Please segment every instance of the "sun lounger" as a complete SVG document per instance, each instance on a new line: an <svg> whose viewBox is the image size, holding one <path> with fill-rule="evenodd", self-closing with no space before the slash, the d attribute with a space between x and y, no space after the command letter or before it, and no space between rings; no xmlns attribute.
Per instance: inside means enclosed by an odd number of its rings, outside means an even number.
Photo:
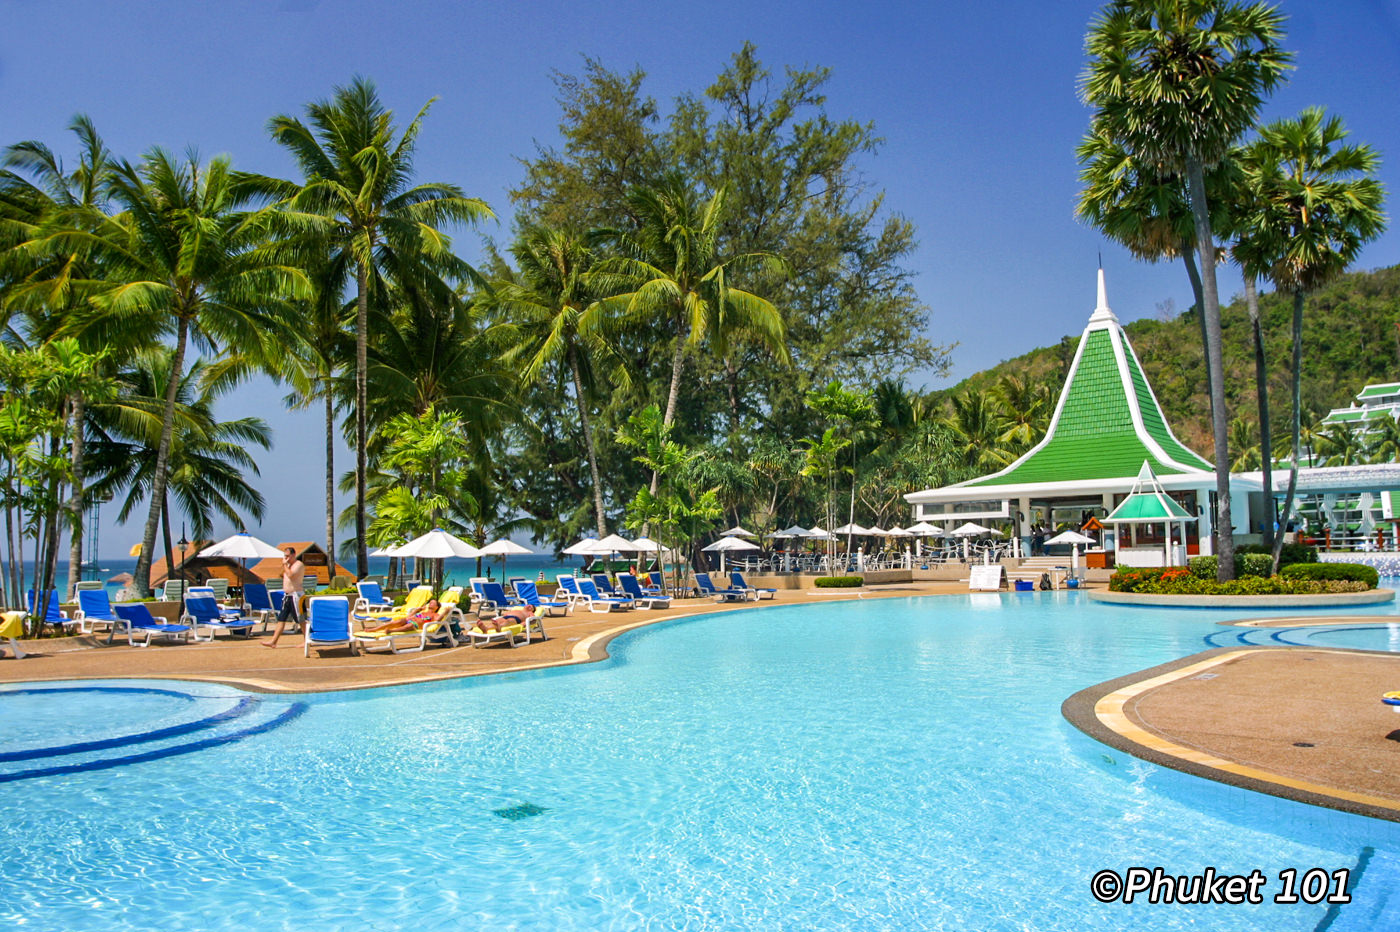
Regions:
<svg viewBox="0 0 1400 932"><path fill-rule="evenodd" d="M756 588L748 584L739 570L730 571L731 588L744 590L748 592L753 600L766 599L775 599L777 589L771 588Z"/></svg>
<svg viewBox="0 0 1400 932"><path fill-rule="evenodd" d="M366 651L385 650L395 654L421 652L430 644L439 644L456 648L458 642L451 625L453 613L457 612L455 605L448 604L438 618L415 624L414 628L375 632L363 631L354 632L352 638L359 648ZM417 646L399 647L399 641L404 641Z"/></svg>
<svg viewBox="0 0 1400 932"><path fill-rule="evenodd" d="M124 631L130 646L136 646L134 639L137 633L144 635L144 642L138 646L149 647L153 638L160 637L189 641L191 629L188 625L167 623L156 619L143 602L142 603L120 604L113 607L120 620L119 624L114 625L107 642L109 644Z"/></svg>
<svg viewBox="0 0 1400 932"><path fill-rule="evenodd" d="M591 579L577 579L576 582L580 593L584 598L584 602L592 613L604 613L616 610L628 610L636 607L633 600L626 598L605 596L600 593Z"/></svg>
<svg viewBox="0 0 1400 932"><path fill-rule="evenodd" d="M701 596L713 597L717 601L727 602L732 601L747 601L749 597L748 591L727 588L719 589L713 584L708 573L696 572L695 577L698 590Z"/></svg>
<svg viewBox="0 0 1400 932"><path fill-rule="evenodd" d="M78 607L73 614L73 621L77 622L81 633L94 633L99 625L110 629L122 621L113 610L107 593L105 589L97 589L81 590L77 592Z"/></svg>
<svg viewBox="0 0 1400 932"><path fill-rule="evenodd" d="M384 611L392 611L395 607L393 601L385 597L378 582L366 581L357 583L358 596L354 606L355 613L366 613Z"/></svg>
<svg viewBox="0 0 1400 932"><path fill-rule="evenodd" d="M269 591L265 583L243 585L243 610L246 615L262 623L265 632L269 620L276 615L281 605L274 605Z"/></svg>
<svg viewBox="0 0 1400 932"><path fill-rule="evenodd" d="M669 608L671 599L665 596L648 594L641 586L636 577L630 573L620 572L617 577L624 594L647 609Z"/></svg>
<svg viewBox="0 0 1400 932"><path fill-rule="evenodd" d="M61 611L58 590L49 590L49 597L47 603L47 609L42 619L43 623L55 625L62 629L71 626L77 627L78 623L74 619L69 619L66 613ZM26 599L27 615L32 618L35 614L35 603L36 597L34 589L27 590Z"/></svg>
<svg viewBox="0 0 1400 932"><path fill-rule="evenodd" d="M516 646L518 638L525 633L525 626L518 624L505 626L498 631L483 627L480 621L464 632L466 638L473 647L481 647L504 641L509 643L512 647Z"/></svg>
<svg viewBox="0 0 1400 932"><path fill-rule="evenodd" d="M486 613L496 614L511 606L523 604L522 600L508 596L500 583L490 582L484 582L480 584L481 597L476 606L478 617L486 617Z"/></svg>
<svg viewBox="0 0 1400 932"><path fill-rule="evenodd" d="M535 608L538 613L548 615L567 615L572 605L570 601L545 600L539 594L535 583L527 581L520 581L517 585L517 592L524 603Z"/></svg>
<svg viewBox="0 0 1400 932"><path fill-rule="evenodd" d="M354 618L362 623L375 622L396 618L403 618L423 607L435 595L431 586L416 586L408 594L403 605L395 607L386 612L375 613L371 612L354 614Z"/></svg>
<svg viewBox="0 0 1400 932"><path fill-rule="evenodd" d="M304 638L304 656L309 657L310 650L314 647L318 648L343 645L348 646L352 654L356 654L356 643L350 632L350 602L343 596L318 596L310 599Z"/></svg>
<svg viewBox="0 0 1400 932"><path fill-rule="evenodd" d="M213 641L218 630L224 630L238 633L247 638L251 633L254 622L235 611L231 616L225 614L213 597L212 590L202 590L198 588L192 588L185 598L185 609L179 621L190 626L196 641ZM201 628L207 630L207 637L200 637Z"/></svg>

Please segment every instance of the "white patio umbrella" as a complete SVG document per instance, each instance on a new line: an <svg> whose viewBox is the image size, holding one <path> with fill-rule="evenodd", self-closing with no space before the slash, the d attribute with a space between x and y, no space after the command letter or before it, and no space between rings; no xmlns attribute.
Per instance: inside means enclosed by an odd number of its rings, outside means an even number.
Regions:
<svg viewBox="0 0 1400 932"><path fill-rule="evenodd" d="M823 529L818 525L808 530L804 536L810 539L822 540L827 541L835 539L833 534Z"/></svg>
<svg viewBox="0 0 1400 932"><path fill-rule="evenodd" d="M1094 538L1072 530L1067 530L1045 541L1044 544L1072 544L1071 575L1077 576L1077 565L1080 545L1085 545L1097 543Z"/></svg>
<svg viewBox="0 0 1400 932"><path fill-rule="evenodd" d="M898 526L896 526L884 532L886 536L893 537L912 537L916 535L912 531L904 529Z"/></svg>
<svg viewBox="0 0 1400 932"><path fill-rule="evenodd" d="M971 538L985 534L993 533L992 529L971 522L967 522L951 531L951 536L963 538L963 561L967 562L969 558L969 542Z"/></svg>
<svg viewBox="0 0 1400 932"><path fill-rule="evenodd" d="M867 534L880 537L886 537L890 536L889 532L877 526L873 526L867 529Z"/></svg>
<svg viewBox="0 0 1400 932"><path fill-rule="evenodd" d="M947 535L942 529L927 522L923 521L916 524L907 529L907 533L913 536L926 537L942 537Z"/></svg>
<svg viewBox="0 0 1400 932"><path fill-rule="evenodd" d="M282 551L243 530L198 552L199 557L218 557L235 558L240 561L240 566L246 573L246 560L252 558L260 559L282 557Z"/></svg>
<svg viewBox="0 0 1400 932"><path fill-rule="evenodd" d="M481 547L479 552L483 555L502 556L502 581L506 579L506 560L509 554L532 554L536 552L508 539L502 538Z"/></svg>
<svg viewBox="0 0 1400 932"><path fill-rule="evenodd" d="M648 537L641 537L632 542L634 548L640 553L655 553L663 571L664 563L668 559L674 562L677 556L673 550L665 545Z"/></svg>
<svg viewBox="0 0 1400 932"><path fill-rule="evenodd" d="M750 550L762 550L759 546L735 537L723 537L718 541L701 549L705 551L721 553L720 573L725 572L725 556L728 552Z"/></svg>
<svg viewBox="0 0 1400 932"><path fill-rule="evenodd" d="M634 543L619 535L615 534L611 534L598 541L597 546L601 548L605 548L604 552L635 552L636 549Z"/></svg>
<svg viewBox="0 0 1400 932"><path fill-rule="evenodd" d="M244 531L233 535L198 552L199 557L223 557L241 559L255 558L259 559L281 557L282 551Z"/></svg>
<svg viewBox="0 0 1400 932"><path fill-rule="evenodd" d="M403 545L392 549L391 556L431 559L442 559L455 557L474 558L481 555L481 551L476 547L440 528L436 528Z"/></svg>
<svg viewBox="0 0 1400 932"><path fill-rule="evenodd" d="M809 534L809 530L800 526L794 525L786 529L776 532L772 536L775 538L806 538Z"/></svg>
<svg viewBox="0 0 1400 932"><path fill-rule="evenodd" d="M736 526L727 530L720 532L722 536L731 537L739 537L752 538L758 536L752 532L748 531L737 524Z"/></svg>
<svg viewBox="0 0 1400 932"><path fill-rule="evenodd" d="M871 529L865 528L853 522L833 529L832 533L836 535L845 535L864 536L872 533Z"/></svg>

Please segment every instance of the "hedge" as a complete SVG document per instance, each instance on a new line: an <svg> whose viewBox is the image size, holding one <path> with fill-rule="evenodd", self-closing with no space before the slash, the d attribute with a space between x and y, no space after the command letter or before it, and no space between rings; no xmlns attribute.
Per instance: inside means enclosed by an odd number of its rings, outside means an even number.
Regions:
<svg viewBox="0 0 1400 932"><path fill-rule="evenodd" d="M1272 573L1272 561L1270 555L1250 552L1237 552L1235 556L1235 578L1254 577L1269 577ZM1213 580L1217 579L1218 557L1210 554L1210 556L1197 556L1189 558L1188 565L1192 574L1202 579Z"/></svg>
<svg viewBox="0 0 1400 932"><path fill-rule="evenodd" d="M1377 588L1379 579L1378 571L1373 567L1364 564L1342 563L1301 563L1282 567L1280 572L1283 577L1291 579L1325 580L1334 581L1357 581L1366 583L1369 588Z"/></svg>
<svg viewBox="0 0 1400 932"><path fill-rule="evenodd" d="M814 585L819 588L853 588L863 586L863 576L834 576L832 577L819 577L814 580Z"/></svg>
<svg viewBox="0 0 1400 932"><path fill-rule="evenodd" d="M1284 544L1280 552L1280 566L1298 563L1318 563L1316 547L1296 543ZM1269 549L1260 544L1241 545L1236 550L1237 554L1255 554L1272 553Z"/></svg>

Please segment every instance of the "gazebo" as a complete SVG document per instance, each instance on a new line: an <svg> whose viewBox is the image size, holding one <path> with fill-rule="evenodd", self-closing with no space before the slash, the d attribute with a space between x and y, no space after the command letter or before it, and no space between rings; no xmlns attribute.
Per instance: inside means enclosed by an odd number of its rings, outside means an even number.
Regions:
<svg viewBox="0 0 1400 932"><path fill-rule="evenodd" d="M1144 461L1132 490L1103 522L1115 526L1115 562L1121 566L1144 567L1176 566L1184 563L1187 522L1199 520L1165 492L1148 462ZM1139 527L1161 525L1166 529L1162 546L1139 546ZM1118 525L1128 525L1130 538L1126 547ZM1181 525L1174 549L1172 525Z"/></svg>

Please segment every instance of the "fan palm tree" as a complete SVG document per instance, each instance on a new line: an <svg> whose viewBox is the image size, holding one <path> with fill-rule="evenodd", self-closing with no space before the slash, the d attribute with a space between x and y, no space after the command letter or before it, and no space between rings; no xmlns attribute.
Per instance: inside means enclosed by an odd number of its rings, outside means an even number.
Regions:
<svg viewBox="0 0 1400 932"><path fill-rule="evenodd" d="M592 479L596 528L600 538L607 536L604 497L588 394L595 380L595 361L605 361L614 355L598 329L581 329L581 319L596 297L590 276L596 257L582 236L568 231L533 226L523 230L510 250L519 269L516 279L497 283L495 300L522 336L511 358L522 360L521 378L526 384L539 381L554 363L562 365L570 378ZM628 381L624 367L613 365L614 378L622 384Z"/></svg>
<svg viewBox="0 0 1400 932"><path fill-rule="evenodd" d="M331 98L306 105L306 122L289 115L278 115L269 122L271 136L290 151L305 179L301 185L266 178L256 179L263 192L281 199L308 232L319 234L339 281L355 281L355 523L357 575L368 573L368 543L365 506L368 437L369 297L387 281L402 284L413 278L430 281L441 275L475 279L475 271L451 252L451 240L440 228L447 223L474 223L494 215L483 201L465 196L459 187L444 183L413 183L413 153L422 122L433 100L425 105L399 136L391 112L384 107L372 82L356 76L348 85L335 88ZM319 217L324 223L304 223Z"/></svg>
<svg viewBox="0 0 1400 932"><path fill-rule="evenodd" d="M1341 275L1366 244L1385 229L1384 188L1373 176L1380 159L1370 146L1344 144L1347 133L1340 117L1326 117L1321 108L1308 108L1297 119L1276 121L1262 128L1258 141L1247 149L1254 203L1245 221L1253 266L1268 269L1268 276L1280 291L1292 294L1291 447L1292 461L1283 514L1288 514L1296 495L1297 473L1301 455L1301 405L1302 321L1306 295ZM1273 543L1276 565L1282 548L1281 538Z"/></svg>
<svg viewBox="0 0 1400 932"><path fill-rule="evenodd" d="M1280 83L1291 56L1280 48L1282 15L1264 4L1237 5L1229 0L1114 0L1096 17L1085 43L1090 58L1082 82L1083 97L1094 109L1094 131L1123 146L1140 164L1160 166L1184 176L1193 218L1202 284L1201 310L1206 322L1206 356L1209 369L1217 494L1218 579L1232 579L1234 547L1229 485L1228 414L1225 404L1220 312L1216 274L1216 250L1205 179L1207 169L1221 161L1241 134L1254 124L1264 96Z"/></svg>

